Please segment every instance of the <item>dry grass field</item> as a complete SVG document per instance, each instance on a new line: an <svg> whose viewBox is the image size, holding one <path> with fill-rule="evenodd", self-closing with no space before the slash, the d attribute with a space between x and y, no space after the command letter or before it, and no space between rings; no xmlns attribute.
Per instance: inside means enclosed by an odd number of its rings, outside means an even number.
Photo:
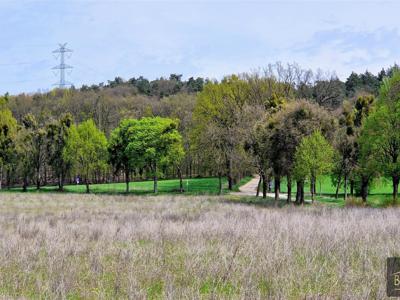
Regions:
<svg viewBox="0 0 400 300"><path fill-rule="evenodd" d="M394 208L382 209L355 208L299 207L268 208L235 203L218 197L206 196L191 197L171 196L154 197L42 194L2 194L0 202L0 295L9 298L86 299L180 299L237 298L258 299L262 298L283 299L315 298L332 299L385 299L385 262L387 256L400 255L400 210Z"/></svg>

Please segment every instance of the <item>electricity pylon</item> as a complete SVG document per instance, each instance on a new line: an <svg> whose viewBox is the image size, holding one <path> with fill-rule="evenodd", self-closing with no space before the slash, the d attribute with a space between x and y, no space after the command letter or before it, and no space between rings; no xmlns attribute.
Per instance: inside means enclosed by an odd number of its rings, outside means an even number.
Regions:
<svg viewBox="0 0 400 300"><path fill-rule="evenodd" d="M69 65L65 64L65 53L69 53L73 52L73 50L66 48L67 43L63 43L65 44L59 44L59 48L51 52L57 56L55 57L60 59L60 64L51 68L54 70L59 70L60 79L58 83L57 83L53 85L58 85L59 88L63 88L67 86L72 85L72 83L66 81L65 78L65 70L68 69L72 69L73 67Z"/></svg>

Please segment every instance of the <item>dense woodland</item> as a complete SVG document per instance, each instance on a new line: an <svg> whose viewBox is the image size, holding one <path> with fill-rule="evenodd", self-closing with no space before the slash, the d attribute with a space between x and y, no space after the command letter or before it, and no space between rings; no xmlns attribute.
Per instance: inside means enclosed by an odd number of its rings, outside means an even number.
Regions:
<svg viewBox="0 0 400 300"><path fill-rule="evenodd" d="M397 199L400 170L400 75L397 65L376 74L366 72L361 74L351 73L344 83L332 73L304 69L297 65L276 63L259 72L227 76L220 81L198 78L182 79L182 75L172 74L168 77L150 81L142 77L127 80L117 77L106 84L58 89L42 94L4 95L1 100L0 121L0 186L6 187L35 185L39 190L42 185L57 184L62 191L64 184L74 182L79 177L89 190L89 183L125 181L128 192L130 180L154 179L154 192L157 192L157 178L209 176L227 177L229 189L245 175L260 174L260 191L265 196L272 180L277 200L283 178L289 191L297 184L296 203L304 203L304 185L309 184L313 200L315 195L315 184L318 176L329 174L337 187L344 186L353 195L361 196L366 202L369 189L375 178L385 176L393 181L393 200Z"/></svg>

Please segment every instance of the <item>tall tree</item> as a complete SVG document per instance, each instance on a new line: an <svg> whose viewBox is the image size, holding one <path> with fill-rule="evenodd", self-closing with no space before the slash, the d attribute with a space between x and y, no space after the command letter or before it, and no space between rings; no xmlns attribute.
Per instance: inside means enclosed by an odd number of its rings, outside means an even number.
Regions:
<svg viewBox="0 0 400 300"><path fill-rule="evenodd" d="M372 155L370 158L375 160L379 166L383 174L392 178L393 188L393 202L396 203L398 196L398 189L400 178L400 72L396 70L390 78L385 78L381 87L379 98L377 104L377 109L367 118L362 134L363 152Z"/></svg>
<svg viewBox="0 0 400 300"><path fill-rule="evenodd" d="M71 168L71 162L65 159L63 155L63 152L67 142L70 128L72 124L72 115L69 113L67 113L58 120L50 123L47 126L47 152L49 165L50 165L57 178L58 188L61 192L64 187L64 182L67 175Z"/></svg>
<svg viewBox="0 0 400 300"><path fill-rule="evenodd" d="M27 139L26 142L30 144L31 152L27 155L31 157L33 165L35 171L36 183L36 188L40 190L41 180L41 172L42 168L45 164L46 154L46 131L43 125L38 122L36 118L33 114L29 113L30 114L25 115L22 121L24 128L28 131L29 141Z"/></svg>
<svg viewBox="0 0 400 300"><path fill-rule="evenodd" d="M296 149L303 137L311 135L316 130L320 130L323 135L329 139L331 139L336 128L336 122L326 110L318 105L303 100L290 102L279 112L274 115L270 118L268 126L270 133L268 155L275 179L275 199L279 200L279 184L282 176L287 176L288 190L291 190L291 180L294 164L294 158ZM298 179L297 184L297 190L301 191L303 188L304 181ZM299 192L296 197L296 202L300 201Z"/></svg>
<svg viewBox="0 0 400 300"><path fill-rule="evenodd" d="M295 160L294 173L296 178L301 180L308 179L310 180L310 189L312 201L313 203L315 199L316 183L317 177L328 173L332 167L334 151L332 147L323 136L319 130L316 130L312 135L303 138L299 146L297 147L295 155Z"/></svg>
<svg viewBox="0 0 400 300"><path fill-rule="evenodd" d="M202 92L198 96L193 118L194 118L195 126L192 135L194 139L199 138L206 133L211 131L206 128L212 126L212 132L218 131L217 135L220 139L218 146L225 156L226 174L228 181L228 188L232 191L234 183L234 176L233 171L237 162L235 158L239 156L244 144L245 138L243 113L248 93L248 86L245 81L236 76L225 77L221 83L211 82L205 85Z"/></svg>
<svg viewBox="0 0 400 300"><path fill-rule="evenodd" d="M178 121L173 119L157 117L150 117L129 121L129 141L125 149L126 156L133 160L132 164L139 167L148 167L152 171L154 183L154 193L158 193L158 178L162 165L168 164L172 159L171 157L183 152L182 143L182 138L177 129L178 127Z"/></svg>
<svg viewBox="0 0 400 300"><path fill-rule="evenodd" d="M130 174L136 166L135 161L136 157L132 156L132 154L128 150L128 145L132 142L136 142L135 135L136 133L134 128L137 127L138 120L134 119L125 119L121 121L119 126L112 131L109 142L108 149L109 155L109 159L110 163L114 166L116 172L121 170L125 173L126 193L129 193Z"/></svg>
<svg viewBox="0 0 400 300"><path fill-rule="evenodd" d="M0 99L0 190L2 187L3 171L9 167L14 153L15 144L15 140L17 132L17 120L13 117L12 113L9 109L5 107L6 103L6 99Z"/></svg>
<svg viewBox="0 0 400 300"><path fill-rule="evenodd" d="M74 170L79 174L83 175L87 193L90 192L89 186L91 178L95 173L97 171L106 168L107 156L107 140L103 132L98 129L92 119L90 119L78 125L79 126L72 125L69 130L66 146L63 151L63 158L72 164Z"/></svg>

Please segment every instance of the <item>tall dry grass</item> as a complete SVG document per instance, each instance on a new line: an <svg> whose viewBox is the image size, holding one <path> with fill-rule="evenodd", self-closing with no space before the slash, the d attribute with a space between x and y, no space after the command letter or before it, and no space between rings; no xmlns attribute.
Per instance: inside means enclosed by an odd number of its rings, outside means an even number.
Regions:
<svg viewBox="0 0 400 300"><path fill-rule="evenodd" d="M339 299L381 299L385 297L385 257L400 255L400 210L386 209L306 207L264 208L224 202L221 198L203 197L127 197L82 195L20 194L2 194L0 202L0 295L7 297L78 299L82 298L97 299L128 298L133 299L158 299L240 298L255 299L259 298L288 299L310 298Z"/></svg>

